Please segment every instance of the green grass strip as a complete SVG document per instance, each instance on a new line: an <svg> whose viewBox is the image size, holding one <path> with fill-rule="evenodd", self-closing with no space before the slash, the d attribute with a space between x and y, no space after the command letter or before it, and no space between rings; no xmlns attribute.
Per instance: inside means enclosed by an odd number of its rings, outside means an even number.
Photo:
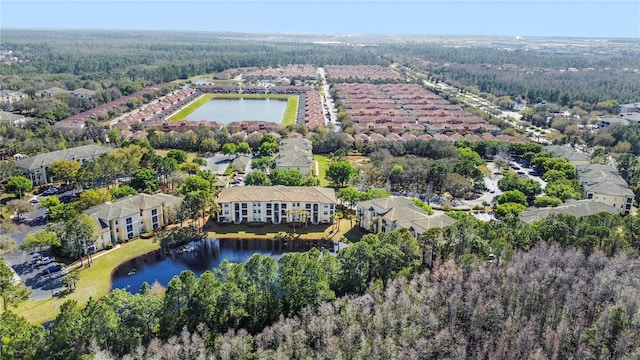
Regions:
<svg viewBox="0 0 640 360"><path fill-rule="evenodd" d="M168 119L175 121L180 121L185 119L186 117L211 99L213 94L204 94L193 102L183 108L175 114Z"/></svg>
<svg viewBox="0 0 640 360"><path fill-rule="evenodd" d="M298 105L299 95L295 95L293 96L287 96L287 106L284 113L282 125L284 126L295 125Z"/></svg>
<svg viewBox="0 0 640 360"><path fill-rule="evenodd" d="M313 159L318 163L318 173L317 175L320 181L320 186L324 187L328 187L331 183L325 178L327 169L328 168L329 160L326 156L318 155L313 155ZM315 169L314 167L314 171L315 173Z"/></svg>
<svg viewBox="0 0 640 360"><path fill-rule="evenodd" d="M95 300L101 298L109 292L111 287L111 274L119 265L129 260L159 248L159 243L151 239L147 240L135 240L120 245L120 247L104 254L97 253L91 267L81 268L79 281L75 291L61 297L56 296L41 300L37 300L30 299L20 303L17 308L10 308L17 314L26 318L30 323L39 324L52 320L58 315L60 306L66 301L72 299L78 301L80 306L84 306L90 298Z"/></svg>

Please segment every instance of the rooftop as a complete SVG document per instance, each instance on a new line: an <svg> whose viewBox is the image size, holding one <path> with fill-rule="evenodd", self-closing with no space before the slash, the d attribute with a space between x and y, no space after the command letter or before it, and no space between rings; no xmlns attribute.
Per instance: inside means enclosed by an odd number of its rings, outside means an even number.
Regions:
<svg viewBox="0 0 640 360"><path fill-rule="evenodd" d="M221 203L262 201L263 202L300 202L327 203L336 204L335 190L328 188L316 187L294 186L237 186L223 189L218 196L217 202Z"/></svg>
<svg viewBox="0 0 640 360"><path fill-rule="evenodd" d="M553 214L559 214L572 215L578 217L582 217L605 212L612 214L619 214L619 210L614 207L592 200L585 199L587 200L569 200L565 203L555 207L535 208L531 208L519 214L520 220L528 224L541 220Z"/></svg>

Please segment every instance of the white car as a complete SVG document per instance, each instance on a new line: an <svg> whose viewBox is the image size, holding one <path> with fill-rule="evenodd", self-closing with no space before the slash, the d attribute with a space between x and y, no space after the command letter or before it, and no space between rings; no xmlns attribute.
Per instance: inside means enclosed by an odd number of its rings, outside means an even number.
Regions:
<svg viewBox="0 0 640 360"><path fill-rule="evenodd" d="M53 257L44 257L42 258L37 260L36 263L37 266L45 265L51 263L55 260Z"/></svg>

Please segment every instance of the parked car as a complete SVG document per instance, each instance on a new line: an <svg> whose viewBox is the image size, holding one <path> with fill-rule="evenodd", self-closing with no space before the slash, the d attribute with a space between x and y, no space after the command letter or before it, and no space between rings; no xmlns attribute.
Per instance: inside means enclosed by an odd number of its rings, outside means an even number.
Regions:
<svg viewBox="0 0 640 360"><path fill-rule="evenodd" d="M35 203L39 203L39 201L38 197L35 197L31 199L30 202L30 203L35 204Z"/></svg>
<svg viewBox="0 0 640 360"><path fill-rule="evenodd" d="M55 187L53 187L48 189L43 192L44 195L53 195L57 193L58 191L59 190Z"/></svg>
<svg viewBox="0 0 640 360"><path fill-rule="evenodd" d="M54 260L54 258L52 257L43 257L37 260L36 261L36 265L39 266L49 264L53 262Z"/></svg>
<svg viewBox="0 0 640 360"><path fill-rule="evenodd" d="M63 269L63 266L58 264L55 264L50 266L43 271L44 274L51 274L59 271Z"/></svg>

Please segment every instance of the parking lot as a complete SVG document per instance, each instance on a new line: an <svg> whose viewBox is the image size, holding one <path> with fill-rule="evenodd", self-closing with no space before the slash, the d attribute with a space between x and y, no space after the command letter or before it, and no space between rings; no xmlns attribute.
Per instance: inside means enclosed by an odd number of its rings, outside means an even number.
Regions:
<svg viewBox="0 0 640 360"><path fill-rule="evenodd" d="M40 253L24 251L17 249L11 252L3 254L2 256L8 264L9 264L31 292L31 298L38 300L49 297L60 291L63 287L60 280L64 275L65 271L57 271L50 274L45 274L44 271L54 263L40 265L36 263L39 256L51 256L50 251L43 251ZM21 214L20 226L18 230L7 235L14 240L18 247L24 243L29 232L34 233L44 229L48 222L46 215L47 209L39 207L40 201L47 196L57 196L64 202L70 202L75 196L75 191L66 191L59 194L43 194L37 195L30 199L33 207L31 211Z"/></svg>

